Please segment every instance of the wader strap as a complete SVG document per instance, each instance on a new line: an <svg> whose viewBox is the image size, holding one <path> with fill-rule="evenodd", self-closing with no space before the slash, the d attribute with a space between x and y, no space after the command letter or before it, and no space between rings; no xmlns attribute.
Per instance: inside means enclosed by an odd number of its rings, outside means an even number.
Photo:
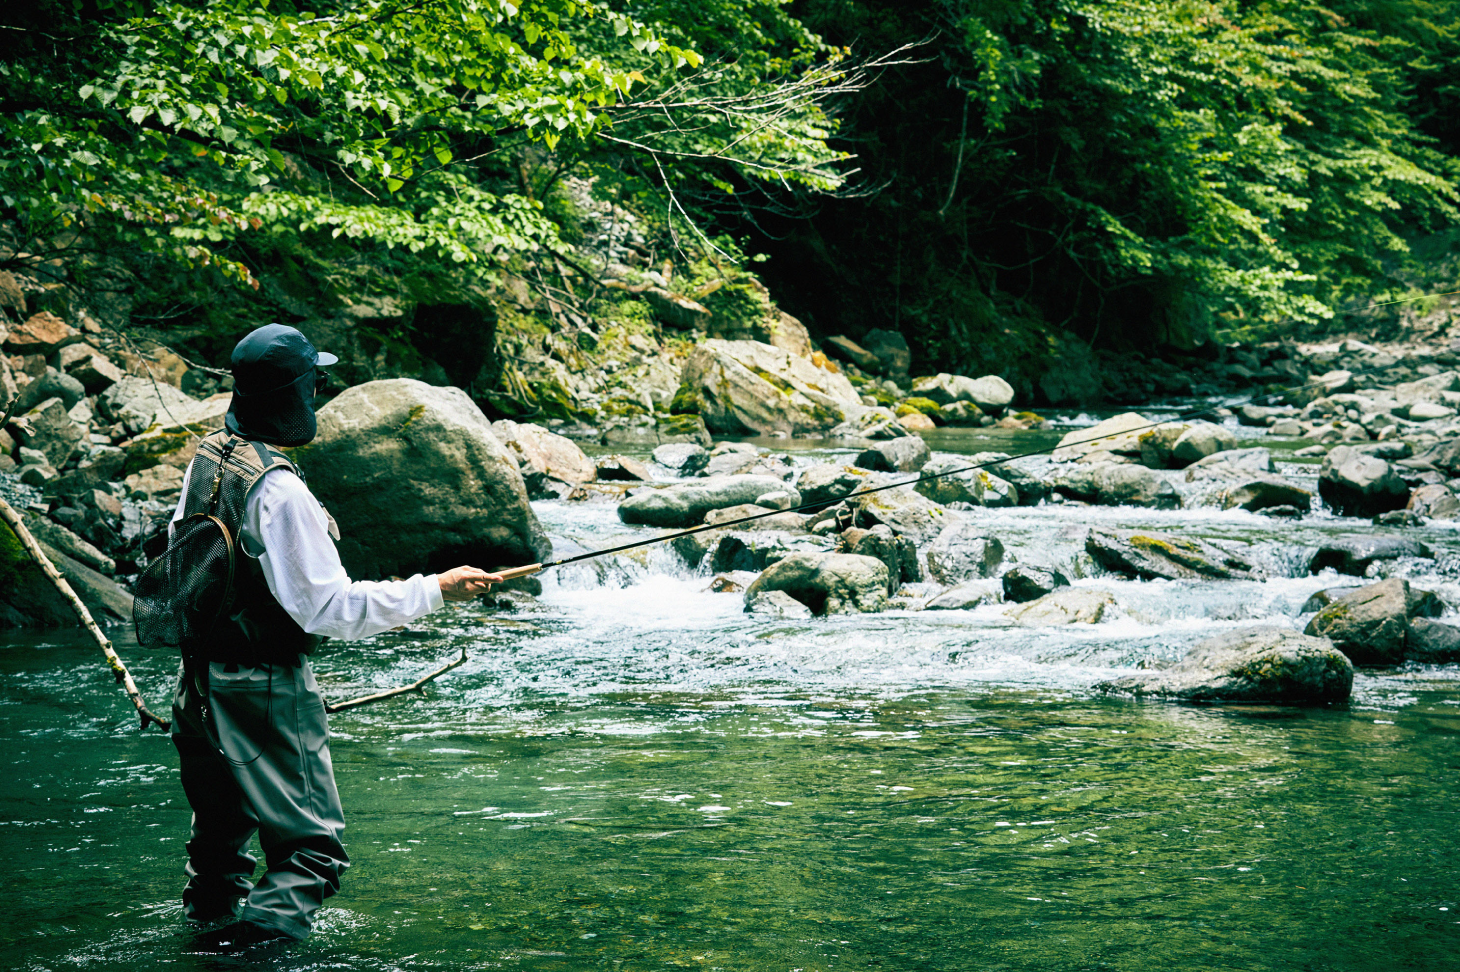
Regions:
<svg viewBox="0 0 1460 972"><path fill-rule="evenodd" d="M252 444L258 456L262 466L267 469L271 463L272 459L266 446L261 443L255 441L250 444Z"/></svg>

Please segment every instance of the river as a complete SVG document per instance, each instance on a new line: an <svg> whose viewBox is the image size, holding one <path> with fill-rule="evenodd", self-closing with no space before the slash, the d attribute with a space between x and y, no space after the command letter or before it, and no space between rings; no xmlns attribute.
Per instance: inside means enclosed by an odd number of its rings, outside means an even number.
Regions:
<svg viewBox="0 0 1460 972"><path fill-rule="evenodd" d="M1240 512L1053 506L966 512L1004 542L1010 559L1059 567L1077 583L1112 590L1118 605L1100 624L1038 629L1011 627L1000 606L792 621L745 615L740 595L715 593L665 549L547 575L539 603L514 613L469 605L357 644L328 644L315 665L331 698L406 682L468 647L471 660L417 697L336 714L332 743L353 866L310 941L265 962L266 968L388 970L542 969L925 970L1448 970L1460 967L1460 814L1460 667L1360 671L1347 707L1199 707L1104 698L1091 686L1130 667L1174 657L1211 634L1258 622L1296 626L1309 594L1358 579L1302 576L1303 553L1329 537L1389 531L1321 513L1293 523ZM156 730L142 735L92 647L70 631L2 637L0 828L7 867L0 931L0 966L20 970L245 968L248 962L191 955L178 904L188 815L170 742ZM1081 546L1090 525L1148 528L1250 544L1272 578L1262 582L1134 582L1096 575ZM1385 566L1460 608L1460 533L1448 522L1404 531L1432 546L1437 558ZM550 536L588 546L654 532L620 525L608 503L534 503ZM959 453L1040 448L1058 435L943 431L929 436L934 449ZM117 640L154 707L163 707L176 661ZM847 455L822 444L765 441L804 464ZM1283 471L1312 486L1316 466L1284 462ZM1262 441L1287 457L1303 443Z"/></svg>

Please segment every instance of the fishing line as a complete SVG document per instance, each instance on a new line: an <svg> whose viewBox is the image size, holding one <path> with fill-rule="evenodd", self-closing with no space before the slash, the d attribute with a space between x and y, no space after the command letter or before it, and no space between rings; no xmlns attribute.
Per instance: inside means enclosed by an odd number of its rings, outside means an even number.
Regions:
<svg viewBox="0 0 1460 972"><path fill-rule="evenodd" d="M1084 445L1104 439L1135 434L1161 426L1209 414L1219 408L1239 408L1265 398L1269 399L1326 383L1321 378L1309 382L1253 395L1244 401L1222 404L1213 404L1147 424L1018 454L935 473L923 474L909 480L892 482L852 492L831 502L814 502L783 510L772 509L727 521L704 525L648 539L592 551L553 561L497 571L504 579L526 576L548 569L687 537L711 530L726 529L780 514L824 509L854 499L885 491L976 471L1022 459L1048 455L1060 449ZM1375 372L1358 372L1363 376Z"/></svg>

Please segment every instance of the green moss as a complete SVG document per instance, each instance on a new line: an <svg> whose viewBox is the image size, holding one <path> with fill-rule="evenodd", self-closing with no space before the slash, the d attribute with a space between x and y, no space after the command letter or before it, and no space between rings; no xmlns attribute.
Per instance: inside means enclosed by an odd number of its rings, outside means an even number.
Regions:
<svg viewBox="0 0 1460 972"><path fill-rule="evenodd" d="M703 398L697 389L682 383L677 390L669 408L670 413L676 415L701 414L705 406Z"/></svg>
<svg viewBox="0 0 1460 972"><path fill-rule="evenodd" d="M899 416L907 415L916 412L941 421L945 417L940 405L932 400L921 397L910 397L897 406L895 413Z"/></svg>
<svg viewBox="0 0 1460 972"><path fill-rule="evenodd" d="M1022 422L1037 423L1041 423L1047 421L1044 417L1031 411L1024 411L1015 413L1014 418Z"/></svg>
<svg viewBox="0 0 1460 972"><path fill-rule="evenodd" d="M796 394L798 390L789 381L762 369L753 366L748 369L789 398Z"/></svg>
<svg viewBox="0 0 1460 972"><path fill-rule="evenodd" d="M700 301L711 312L711 328L717 332L737 332L765 326L771 315L771 306L768 296L745 275L719 287Z"/></svg>
<svg viewBox="0 0 1460 972"><path fill-rule="evenodd" d="M418 404L410 409L406 418L403 422L397 429L394 434L403 437L414 423L417 420L425 413L426 409L424 405Z"/></svg>
<svg viewBox="0 0 1460 972"><path fill-rule="evenodd" d="M198 436L207 434L211 430L198 427L196 431L185 431L157 433L136 439L126 446L127 454L121 474L123 478L160 464L163 458L181 451L197 440Z"/></svg>
<svg viewBox="0 0 1460 972"><path fill-rule="evenodd" d="M601 409L602 414L615 417L625 417L650 414L648 410L642 401L626 397L612 397L603 402Z"/></svg>
<svg viewBox="0 0 1460 972"><path fill-rule="evenodd" d="M660 415L657 420L657 428L661 434L694 436L706 434L703 420L698 415Z"/></svg>

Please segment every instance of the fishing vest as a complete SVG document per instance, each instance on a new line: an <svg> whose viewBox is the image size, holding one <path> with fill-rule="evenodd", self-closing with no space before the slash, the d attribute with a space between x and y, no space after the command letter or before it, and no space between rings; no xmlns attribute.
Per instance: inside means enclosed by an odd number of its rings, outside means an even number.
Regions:
<svg viewBox="0 0 1460 972"><path fill-rule="evenodd" d="M323 639L305 632L282 607L269 590L259 560L239 549L233 579L233 593L206 644L197 647L198 653L213 662L297 664L299 654L310 654ZM192 462L183 516L210 512L223 522L241 548L241 532L250 492L266 472L283 467L304 479L295 464L275 448L219 430L203 439ZM328 518L331 538L340 538L333 517ZM215 477L218 481L216 506L212 503Z"/></svg>

